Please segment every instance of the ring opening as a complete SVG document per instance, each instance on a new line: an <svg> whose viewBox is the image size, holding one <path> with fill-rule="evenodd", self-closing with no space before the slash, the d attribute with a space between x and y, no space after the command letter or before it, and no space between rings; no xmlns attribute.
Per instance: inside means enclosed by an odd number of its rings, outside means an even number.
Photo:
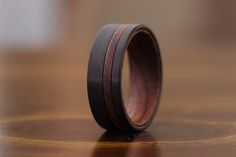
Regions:
<svg viewBox="0 0 236 157"><path fill-rule="evenodd" d="M129 66L126 66L127 62L124 58L122 73L122 95L125 108L129 119L136 125L144 125L151 117L156 108L158 100L160 95L161 87L161 69L160 56L156 41L153 37L148 31L144 30L140 30L133 35L129 43L126 53L128 57L128 62ZM129 70L126 68L129 67Z"/></svg>

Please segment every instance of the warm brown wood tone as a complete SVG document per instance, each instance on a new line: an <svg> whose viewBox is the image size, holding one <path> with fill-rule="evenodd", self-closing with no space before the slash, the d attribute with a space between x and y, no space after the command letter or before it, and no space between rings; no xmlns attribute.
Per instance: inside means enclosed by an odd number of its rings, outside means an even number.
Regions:
<svg viewBox="0 0 236 157"><path fill-rule="evenodd" d="M235 44L218 44L214 43L201 45L193 44L164 45L160 42L163 57L164 77L163 95L157 117L153 124L144 132L137 135L124 135L117 133L105 133L95 122L90 112L89 105L87 100L86 83L87 59L89 50L81 51L78 56L67 53L17 53L1 54L0 93L0 156L6 157L59 156L97 157L130 156L136 157L141 156L152 157L171 156L190 157L207 157L236 156L236 78L235 67L236 49Z"/></svg>
<svg viewBox="0 0 236 157"><path fill-rule="evenodd" d="M121 25L115 31L110 40L106 51L104 63L103 68L104 66L103 77L103 82L104 98L104 102L106 105L106 106L108 113L109 114L114 125L119 128L122 128L115 114L114 103L113 105L112 94L112 88L111 90L112 81L111 83L112 78L112 74L113 60L115 53L115 51L117 44L119 41L121 37L123 32L125 31L128 26L129 25ZM100 40L100 42L105 42L101 40Z"/></svg>

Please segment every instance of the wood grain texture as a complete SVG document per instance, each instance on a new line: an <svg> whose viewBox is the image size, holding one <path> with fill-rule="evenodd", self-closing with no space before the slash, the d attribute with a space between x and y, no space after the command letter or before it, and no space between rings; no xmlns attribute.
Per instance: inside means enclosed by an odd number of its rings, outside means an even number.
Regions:
<svg viewBox="0 0 236 157"><path fill-rule="evenodd" d="M103 81L104 99L104 103L110 116L113 123L117 128L122 128L122 126L116 116L112 98L112 91L111 87L112 81L111 83L112 77L112 72L113 60L115 53L115 51L117 44L119 41L122 34L126 29L129 26L127 25L122 25L120 26L119 26L112 36L110 40L109 44L107 48L105 58L103 68L104 66L103 77Z"/></svg>
<svg viewBox="0 0 236 157"><path fill-rule="evenodd" d="M184 157L235 156L236 150L236 99L236 95L235 53L236 47L232 44L186 44L182 46L161 46L163 56L164 74L163 96L161 101L158 115L152 125L146 131L139 134L125 134L106 132L98 126L91 115L86 93L86 75L88 54L80 55L69 55L65 53L17 53L1 54L0 93L0 156L8 157L47 156L81 156L86 157L147 156L154 157L179 156Z"/></svg>

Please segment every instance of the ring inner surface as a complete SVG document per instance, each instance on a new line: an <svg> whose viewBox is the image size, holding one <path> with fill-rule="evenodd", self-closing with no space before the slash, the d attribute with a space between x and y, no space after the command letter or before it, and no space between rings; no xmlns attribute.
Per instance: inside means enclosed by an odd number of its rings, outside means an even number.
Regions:
<svg viewBox="0 0 236 157"><path fill-rule="evenodd" d="M160 95L161 81L161 66L159 62L160 57L159 50L157 47L156 42L153 38L150 33L144 30L141 30L134 34L128 46L127 50L129 63L130 79L128 87L127 95L125 98L123 94L124 104L128 117L136 125L142 125L146 123L151 117L155 109Z"/></svg>

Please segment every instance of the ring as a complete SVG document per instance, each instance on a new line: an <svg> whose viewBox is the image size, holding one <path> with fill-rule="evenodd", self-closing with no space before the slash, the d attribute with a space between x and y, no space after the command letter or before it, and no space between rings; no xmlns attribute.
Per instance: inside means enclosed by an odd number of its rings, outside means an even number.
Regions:
<svg viewBox="0 0 236 157"><path fill-rule="evenodd" d="M109 24L102 27L98 33L92 47L90 54L88 67L87 82L89 102L92 113L97 123L103 128L109 130L134 131L142 131L150 125L154 117L159 105L162 86L162 64L160 50L155 36L149 28L144 25L138 24ZM122 72L125 53L127 53L129 61L130 81L128 86L127 99L125 100L122 94Z"/></svg>

